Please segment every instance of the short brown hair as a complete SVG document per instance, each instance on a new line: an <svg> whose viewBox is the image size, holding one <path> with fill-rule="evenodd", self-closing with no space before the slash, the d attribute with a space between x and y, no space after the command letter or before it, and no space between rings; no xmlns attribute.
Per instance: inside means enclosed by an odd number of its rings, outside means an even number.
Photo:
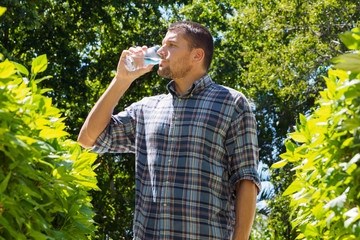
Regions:
<svg viewBox="0 0 360 240"><path fill-rule="evenodd" d="M208 70L211 64L213 56L214 48L213 38L209 30L204 26L198 23L189 21L181 21L170 24L168 31L179 31L177 30L183 31L184 37L189 43L191 48L200 48L204 50L205 54L205 60L204 62L206 70Z"/></svg>

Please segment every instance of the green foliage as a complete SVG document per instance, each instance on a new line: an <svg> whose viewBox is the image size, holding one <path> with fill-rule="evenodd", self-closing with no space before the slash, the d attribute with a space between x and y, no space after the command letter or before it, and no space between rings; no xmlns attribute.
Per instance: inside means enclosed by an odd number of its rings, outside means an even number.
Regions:
<svg viewBox="0 0 360 240"><path fill-rule="evenodd" d="M297 236L296 232L292 227L289 221L290 217L290 210L289 204L290 200L289 197L284 197L278 194L273 200L269 202L269 206L268 206L271 210L269 214L263 214L257 213L253 226L250 239L259 240L268 240L272 239L277 240L294 240Z"/></svg>
<svg viewBox="0 0 360 240"><path fill-rule="evenodd" d="M107 173L97 177L101 180L98 184L99 188L104 189L100 192L94 192L93 196L97 196L92 202L96 210L102 214L97 214L94 219L98 225L96 235L93 239L102 239L106 236L111 239L133 239L132 235L133 233L133 218L135 203L135 193L134 189L135 175L133 174L135 171L135 157L133 154L125 155L116 155L115 160L113 161L109 161L109 156L114 154L105 154L100 156L99 157L100 165L97 169L98 172Z"/></svg>
<svg viewBox="0 0 360 240"><path fill-rule="evenodd" d="M96 158L96 154L84 152L78 144L64 138L69 135L65 130L65 125L59 109L52 106L51 99L42 95L50 89L38 89L38 83L48 77L36 79L36 75L44 71L47 67L47 55L41 55L32 62L31 75L25 67L17 63L6 60L0 63L0 157L1 161L0 170L0 239L37 239L88 239L88 235L93 234L94 228L92 205L88 190L98 189L96 177L92 165Z"/></svg>
<svg viewBox="0 0 360 240"><path fill-rule="evenodd" d="M76 139L79 130L91 108L109 83L113 76L121 51L132 46L160 44L169 22L186 19L200 22L205 25L213 32L215 39L215 53L210 73L217 83L226 85L243 91L255 104L260 148L260 160L270 166L284 150L283 141L295 122L299 113L307 112L314 104L315 99L324 85L324 81L321 76L327 71L328 59L346 50L337 37L339 33L352 29L360 18L359 0L292 1L288 0L267 0L257 1L217 0L145 1L141 0L121 1L116 0L100 1L84 0L80 1L54 0L23 1L17 0L5 0L1 3L9 9L0 19L0 50L6 58L15 61L20 61L29 67L36 53L45 54L50 59L46 72L53 77L51 81L42 81L39 86L55 90L44 94L53 98L53 103L64 112L66 129L72 139ZM100 223L97 227L97 238L103 239L110 235L115 239L130 239L133 207L129 207L135 193L125 189L133 189L133 155L122 155L120 162L115 155L104 155L96 161L103 163L96 170L100 187L105 195L93 191L93 203L97 214L95 220ZM159 79L155 70L135 82L123 97L115 111L120 110L145 96L166 92L167 80ZM276 191L280 193L290 184L293 178L291 171L274 171L273 180ZM278 226L277 236L286 235L279 230L287 228L288 224L281 216L289 216L286 212L279 214L272 213L267 219L273 224ZM288 208L273 203L269 205L276 207L277 213ZM25 76L27 70L19 70ZM288 201L278 201L280 205ZM122 214L115 216L115 211ZM39 78L44 77L40 71Z"/></svg>
<svg viewBox="0 0 360 240"><path fill-rule="evenodd" d="M285 143L287 151L280 156L283 160L273 165L274 168L279 168L291 161L295 166L296 179L286 190L282 195L291 197L291 205L294 215L293 226L297 226L301 232L297 239L357 239L360 235L360 135L360 78L359 69L353 73L341 69L349 70L346 55L337 57L337 61L346 60L342 65L337 65L337 70L329 69L326 81L327 89L321 92L321 97L318 102L319 106L312 114L307 117L300 115L300 121L296 127L296 132L289 134L292 140L288 139ZM343 33L342 38L346 37L344 43L354 50L360 50L359 38L360 39L359 29L355 28L351 33Z"/></svg>

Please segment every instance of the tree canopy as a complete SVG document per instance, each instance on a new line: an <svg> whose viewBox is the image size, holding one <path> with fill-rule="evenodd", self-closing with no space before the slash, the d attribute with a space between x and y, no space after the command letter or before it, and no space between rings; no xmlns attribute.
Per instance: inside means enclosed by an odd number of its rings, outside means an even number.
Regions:
<svg viewBox="0 0 360 240"><path fill-rule="evenodd" d="M315 105L320 92L326 85L322 77L328 70L331 58L348 51L340 40L338 34L353 29L357 25L360 18L360 0L291 1L287 0L242 1L232 0L207 1L203 0L187 1L128 1L52 0L30 1L5 0L1 4L8 9L0 18L0 50L4 57L16 62L21 62L28 67L35 57L46 53L49 62L46 74L54 77L40 83L41 87L54 89L46 95L52 98L55 105L62 110L70 137L75 140L79 130L89 111L114 76L117 63L122 50L127 49L131 46L152 45L161 43L169 23L180 20L190 20L199 22L208 27L213 34L215 42L215 50L213 62L209 72L215 82L232 87L244 93L251 100L257 119L261 162L269 166L279 160L279 155L285 151L284 141L298 120L299 113L307 115ZM117 239L131 239L132 213L133 209L134 157L126 154L116 156L106 154L98 157L98 182L103 192L94 194L94 206L97 214L95 218L98 223L98 237L107 236ZM293 239L293 235L289 229L289 222L285 222L277 216L280 210L284 210L281 216L288 216L287 205L288 201L280 195L293 180L292 166L288 163L282 170L274 170L271 181L278 196L270 204L267 212L271 228L282 228L276 232L276 239ZM120 110L145 96L166 92L167 81L159 78L153 70L136 81L121 100L115 111ZM120 224L118 219L123 219Z"/></svg>

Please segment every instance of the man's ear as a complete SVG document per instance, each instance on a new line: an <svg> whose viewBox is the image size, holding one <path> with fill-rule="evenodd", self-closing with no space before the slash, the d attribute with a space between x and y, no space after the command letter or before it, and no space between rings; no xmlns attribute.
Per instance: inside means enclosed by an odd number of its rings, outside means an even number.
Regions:
<svg viewBox="0 0 360 240"><path fill-rule="evenodd" d="M194 62L200 62L204 59L205 55L204 50L200 48L194 48L192 52L192 58Z"/></svg>

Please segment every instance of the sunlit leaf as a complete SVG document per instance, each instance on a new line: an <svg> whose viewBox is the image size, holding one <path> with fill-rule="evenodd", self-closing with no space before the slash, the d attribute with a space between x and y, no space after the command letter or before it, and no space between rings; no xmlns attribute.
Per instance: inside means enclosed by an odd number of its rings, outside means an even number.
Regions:
<svg viewBox="0 0 360 240"><path fill-rule="evenodd" d="M0 7L0 16L4 14L7 9L6 7Z"/></svg>
<svg viewBox="0 0 360 240"><path fill-rule="evenodd" d="M11 62L7 60L4 60L6 61L0 63L0 79L5 79L11 77L9 76L14 76L14 74L18 71L15 69L15 65Z"/></svg>
<svg viewBox="0 0 360 240"><path fill-rule="evenodd" d="M48 63L47 62L47 58L46 54L39 56L33 60L31 70L32 74L36 74L35 75L46 70L47 68Z"/></svg>
<svg viewBox="0 0 360 240"><path fill-rule="evenodd" d="M314 226L310 224L307 224L304 232L305 235L308 236L318 237L319 236L319 232L317 228Z"/></svg>
<svg viewBox="0 0 360 240"><path fill-rule="evenodd" d="M304 143L308 141L306 137L301 133L292 133L290 134L289 134L291 138L295 141L300 143Z"/></svg>
<svg viewBox="0 0 360 240"><path fill-rule="evenodd" d="M344 213L344 217L345 216L349 218L344 222L344 226L347 228L348 227L355 221L359 219L360 219L359 207L355 207Z"/></svg>
<svg viewBox="0 0 360 240"><path fill-rule="evenodd" d="M294 181L285 191L283 194L283 196L286 196L294 193L300 191L304 187L302 183L299 181Z"/></svg>
<svg viewBox="0 0 360 240"><path fill-rule="evenodd" d="M333 199L327 203L324 207L325 209L332 208L336 207L341 208L343 207L347 198L345 191L343 194Z"/></svg>
<svg viewBox="0 0 360 240"><path fill-rule="evenodd" d="M341 69L346 71L350 71L354 73L360 73L360 55L358 54L353 54L349 53L351 54L345 54L338 57L333 60L336 64L335 63L335 68Z"/></svg>
<svg viewBox="0 0 360 240"><path fill-rule="evenodd" d="M280 161L279 161L275 163L270 167L272 168L280 168L286 165L288 161L285 159Z"/></svg>
<svg viewBox="0 0 360 240"><path fill-rule="evenodd" d="M355 34L352 32L349 31L339 35L342 41L347 47L347 48L355 50L360 48L360 39L357 39Z"/></svg>
<svg viewBox="0 0 360 240"><path fill-rule="evenodd" d="M26 68L22 65L14 62L14 64L21 74L26 75L24 76L28 76L29 75L29 71L26 69L28 68Z"/></svg>
<svg viewBox="0 0 360 240"><path fill-rule="evenodd" d="M54 138L58 138L63 137L69 135L67 132L57 129L53 129L48 128L41 130L41 131L39 135L39 137L43 138L47 138L49 139Z"/></svg>

